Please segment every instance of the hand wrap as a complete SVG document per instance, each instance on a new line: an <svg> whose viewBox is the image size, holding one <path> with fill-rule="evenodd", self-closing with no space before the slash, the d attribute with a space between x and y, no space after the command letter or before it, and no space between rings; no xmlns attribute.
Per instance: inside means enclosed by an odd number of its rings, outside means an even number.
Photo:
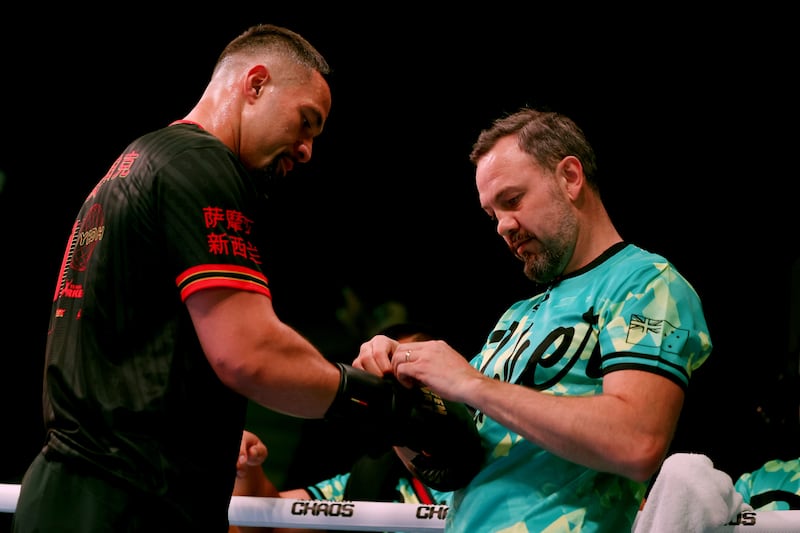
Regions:
<svg viewBox="0 0 800 533"><path fill-rule="evenodd" d="M339 391L325 416L326 420L368 429L383 449L389 445L403 448L397 452L409 471L430 487L442 491L454 490L465 486L481 468L484 460L484 451L470 410L466 405L445 400L425 387L405 388L393 377L382 378L337 362L341 372Z"/></svg>

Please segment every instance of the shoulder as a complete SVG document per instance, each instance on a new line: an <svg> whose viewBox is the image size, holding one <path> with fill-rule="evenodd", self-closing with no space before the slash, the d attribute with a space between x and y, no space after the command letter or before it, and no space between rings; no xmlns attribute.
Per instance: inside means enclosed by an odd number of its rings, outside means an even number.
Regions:
<svg viewBox="0 0 800 533"><path fill-rule="evenodd" d="M193 188L239 185L248 175L235 154L218 138L196 125L180 123L149 132L132 143L123 157L131 160L131 169L136 168L151 176L165 178L162 183L180 184L185 183Z"/></svg>
<svg viewBox="0 0 800 533"><path fill-rule="evenodd" d="M201 149L216 150L222 153L232 153L218 138L198 126L191 124L177 123L149 132L139 137L132 145L135 149L146 150L153 154L164 156L179 154L187 151Z"/></svg>
<svg viewBox="0 0 800 533"><path fill-rule="evenodd" d="M654 283L663 284L673 287L683 286L693 292L694 290L689 282L679 271L670 260L661 254L652 252L631 243L626 243L604 262L600 270L608 277L624 285L640 285L649 286Z"/></svg>

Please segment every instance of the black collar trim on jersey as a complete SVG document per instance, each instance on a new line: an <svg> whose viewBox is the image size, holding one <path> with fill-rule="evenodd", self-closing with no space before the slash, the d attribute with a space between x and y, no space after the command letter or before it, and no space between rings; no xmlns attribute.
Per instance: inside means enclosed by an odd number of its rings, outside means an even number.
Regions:
<svg viewBox="0 0 800 533"><path fill-rule="evenodd" d="M591 262L583 267L567 274L556 278L550 282L550 285L555 285L563 280L578 276L598 266L630 244L629 242L622 241L612 245Z"/></svg>
<svg viewBox="0 0 800 533"><path fill-rule="evenodd" d="M170 123L169 126L171 126L181 124L188 124L193 125L201 129L206 129L199 123L194 121L181 119L182 120L177 120Z"/></svg>

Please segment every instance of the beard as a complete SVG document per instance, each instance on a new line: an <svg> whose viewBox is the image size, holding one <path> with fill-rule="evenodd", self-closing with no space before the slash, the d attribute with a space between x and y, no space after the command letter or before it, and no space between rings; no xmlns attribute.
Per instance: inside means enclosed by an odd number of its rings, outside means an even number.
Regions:
<svg viewBox="0 0 800 533"><path fill-rule="evenodd" d="M525 275L532 281L542 284L549 283L562 275L574 253L578 230L578 224L574 215L565 204L556 204L563 207L555 210L552 214L551 220L555 221L555 230L547 236L539 238L542 248L542 252L535 254L528 254L523 257Z"/></svg>
<svg viewBox="0 0 800 533"><path fill-rule="evenodd" d="M559 277L563 272L572 254L574 248L561 241L546 243L542 252L538 254L529 254L524 259L524 274L531 280L540 284L544 284L549 283Z"/></svg>
<svg viewBox="0 0 800 533"><path fill-rule="evenodd" d="M280 158L276 158L268 166L250 170L249 172L260 194L267 198L272 194L276 193L281 184L285 182L285 174L280 169Z"/></svg>

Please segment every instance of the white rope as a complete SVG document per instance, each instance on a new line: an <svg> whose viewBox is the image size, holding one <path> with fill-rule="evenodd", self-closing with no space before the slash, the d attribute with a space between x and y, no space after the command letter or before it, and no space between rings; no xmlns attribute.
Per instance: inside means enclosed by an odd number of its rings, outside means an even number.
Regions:
<svg viewBox="0 0 800 533"><path fill-rule="evenodd" d="M744 511L739 513L735 521L735 525L727 525L709 529L704 533L746 533L750 532L781 533L795 533L800 532L800 510L787 510L783 511Z"/></svg>
<svg viewBox="0 0 800 533"><path fill-rule="evenodd" d="M398 530L410 533L440 532L444 531L444 522L448 509L447 505L436 505L372 502L367 501L347 502L240 496L232 496L229 508L229 521L232 525L282 527L335 530L372 531ZM20 484L0 484L0 512L14 513L20 490Z"/></svg>
<svg viewBox="0 0 800 533"><path fill-rule="evenodd" d="M448 508L443 505L433 505L360 501L356 502L336 502L320 500L303 500L280 498L233 496L229 508L229 520L232 525L272 527L290 527L312 529L369 531L401 530L409 533L442 532ZM800 531L800 511L746 511L739 514L735 523L710 529L707 533L787 533ZM0 484L0 512L14 513L19 495L20 484Z"/></svg>
<svg viewBox="0 0 800 533"><path fill-rule="evenodd" d="M368 501L346 502L239 496L233 496L229 508L229 520L231 524L244 526L301 527L312 529L369 531L440 532L444 531L444 519L448 510L447 505L436 505L372 502Z"/></svg>
<svg viewBox="0 0 800 533"><path fill-rule="evenodd" d="M0 512L5 512L12 513L16 510L16 505L19 495L20 489L20 485L16 484L0 484Z"/></svg>

